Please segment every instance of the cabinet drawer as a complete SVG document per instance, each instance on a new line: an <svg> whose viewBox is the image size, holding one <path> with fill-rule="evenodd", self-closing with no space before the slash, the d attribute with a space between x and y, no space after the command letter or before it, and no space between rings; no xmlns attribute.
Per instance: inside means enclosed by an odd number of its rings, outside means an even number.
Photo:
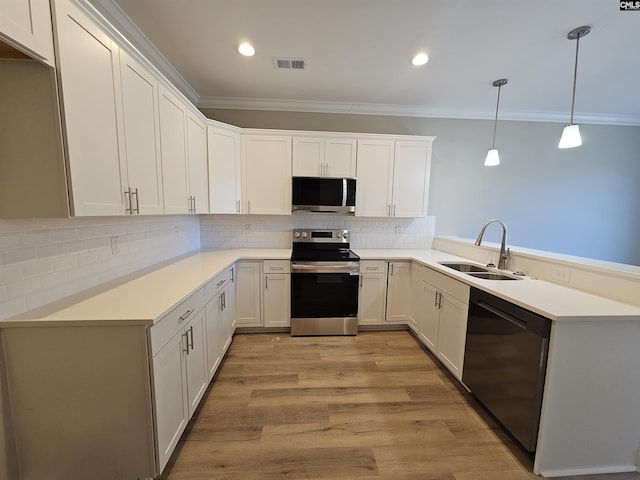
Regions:
<svg viewBox="0 0 640 480"><path fill-rule="evenodd" d="M360 262L360 274L386 274L386 270L387 262L382 260L365 260Z"/></svg>
<svg viewBox="0 0 640 480"><path fill-rule="evenodd" d="M263 273L267 274L270 273L290 273L290 260L265 260L263 263Z"/></svg>
<svg viewBox="0 0 640 480"><path fill-rule="evenodd" d="M206 302L207 301L211 300L218 292L229 284L232 280L232 266L229 266L217 275L204 286Z"/></svg>
<svg viewBox="0 0 640 480"><path fill-rule="evenodd" d="M456 298L466 304L469 304L469 292L470 290L468 285L464 283L429 268L426 268L424 280L443 292Z"/></svg>
<svg viewBox="0 0 640 480"><path fill-rule="evenodd" d="M183 326L187 320L193 318L191 317L205 306L205 292L204 288L201 288L175 307L150 328L151 346L152 355L157 353Z"/></svg>

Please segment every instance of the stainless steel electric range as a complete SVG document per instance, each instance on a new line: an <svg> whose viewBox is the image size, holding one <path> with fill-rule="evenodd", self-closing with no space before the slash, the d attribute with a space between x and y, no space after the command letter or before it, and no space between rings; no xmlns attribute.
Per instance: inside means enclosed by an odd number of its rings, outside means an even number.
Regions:
<svg viewBox="0 0 640 480"><path fill-rule="evenodd" d="M291 336L318 335L356 335L358 330L357 324L360 263L360 258L350 250L350 235L348 230L297 230L293 230L293 241L291 263Z"/></svg>

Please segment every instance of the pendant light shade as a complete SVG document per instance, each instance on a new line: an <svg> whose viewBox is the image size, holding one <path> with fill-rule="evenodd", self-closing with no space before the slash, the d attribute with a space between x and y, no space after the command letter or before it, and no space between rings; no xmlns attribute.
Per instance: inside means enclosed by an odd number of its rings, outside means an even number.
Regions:
<svg viewBox="0 0 640 480"><path fill-rule="evenodd" d="M574 71L572 97L571 112L569 124L564 127L563 132L558 147L562 149L579 147L582 143L579 126L573 123L575 100L577 74L578 62L579 44L580 38L586 36L590 31L590 26L581 26L570 31L567 35L567 39L572 40L576 40L576 49Z"/></svg>
<svg viewBox="0 0 640 480"><path fill-rule="evenodd" d="M494 124L492 147L488 152L484 162L484 166L496 166L500 164L500 160L498 151L495 147L495 143L496 133L498 114L500 95L500 91L501 87L508 83L507 79L498 79L491 84L495 87L498 87L498 91Z"/></svg>

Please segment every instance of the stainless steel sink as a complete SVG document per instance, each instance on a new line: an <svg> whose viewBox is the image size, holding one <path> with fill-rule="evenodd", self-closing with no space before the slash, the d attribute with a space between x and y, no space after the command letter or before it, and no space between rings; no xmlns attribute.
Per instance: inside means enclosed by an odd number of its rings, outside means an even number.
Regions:
<svg viewBox="0 0 640 480"><path fill-rule="evenodd" d="M491 280L521 280L521 278L516 276L512 276L499 273L491 272L468 272L467 274L476 278Z"/></svg>
<svg viewBox="0 0 640 480"><path fill-rule="evenodd" d="M477 278L491 280L521 280L521 277L504 274L472 263L458 262L438 262L439 264L474 277Z"/></svg>
<svg viewBox="0 0 640 480"><path fill-rule="evenodd" d="M474 264L469 263L447 262L437 262L440 264L447 267L458 271L463 273L478 272L490 272L490 270L484 267Z"/></svg>

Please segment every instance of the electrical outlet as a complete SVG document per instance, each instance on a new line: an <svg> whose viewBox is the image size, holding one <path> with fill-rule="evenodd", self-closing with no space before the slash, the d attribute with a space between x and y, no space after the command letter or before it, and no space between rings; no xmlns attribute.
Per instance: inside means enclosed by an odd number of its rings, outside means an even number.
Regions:
<svg viewBox="0 0 640 480"><path fill-rule="evenodd" d="M113 238L112 236L110 240L111 242L111 249L112 255L117 255L119 252L119 237L115 236Z"/></svg>
<svg viewBox="0 0 640 480"><path fill-rule="evenodd" d="M570 281L571 273L572 272L568 269L564 269L556 268L551 273L551 278L552 280L567 283Z"/></svg>

